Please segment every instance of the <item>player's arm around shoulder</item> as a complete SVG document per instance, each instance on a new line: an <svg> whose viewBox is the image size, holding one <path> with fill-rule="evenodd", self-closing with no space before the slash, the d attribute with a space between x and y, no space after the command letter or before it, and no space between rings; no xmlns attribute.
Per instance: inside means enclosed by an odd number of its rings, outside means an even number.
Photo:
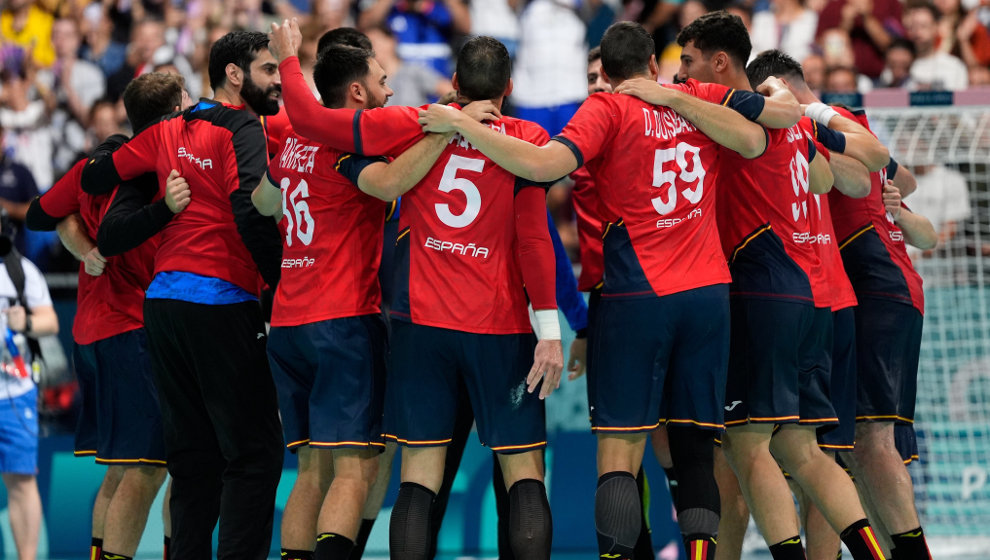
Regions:
<svg viewBox="0 0 990 560"><path fill-rule="evenodd" d="M821 125L842 134L845 140L845 146L844 153L859 160L867 167L870 172L876 172L887 166L890 160L889 150L868 130L857 122L841 115L834 109L822 103L811 103L803 107L803 114L813 119Z"/></svg>
<svg viewBox="0 0 990 560"><path fill-rule="evenodd" d="M539 182L544 182L556 180L579 168L577 159L568 147L558 142L550 142L540 147L524 140L500 133L452 107L434 104L419 112L419 121L425 132L457 132L476 148L502 168L521 178Z"/></svg>
<svg viewBox="0 0 990 560"><path fill-rule="evenodd" d="M823 151L815 150L813 141L807 140L812 149L809 165L809 191L813 194L824 194L830 191L835 182L835 178L832 172L828 158Z"/></svg>

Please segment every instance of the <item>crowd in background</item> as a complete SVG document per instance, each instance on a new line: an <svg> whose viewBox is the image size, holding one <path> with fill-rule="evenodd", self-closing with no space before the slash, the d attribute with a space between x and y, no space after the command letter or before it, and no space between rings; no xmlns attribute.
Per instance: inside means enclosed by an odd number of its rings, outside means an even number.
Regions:
<svg viewBox="0 0 990 560"><path fill-rule="evenodd" d="M451 89L452 58L461 43L472 35L492 35L507 45L514 59L511 114L539 122L553 135L560 130L586 95L586 55L610 23L619 20L637 20L655 35L662 79L673 79L679 65L679 49L675 40L678 30L709 10L726 9L739 15L751 30L754 54L777 47L803 63L808 84L819 91L860 92L886 87L957 90L990 83L990 0L628 0L99 0L3 0L0 29L0 116L4 157L0 165L0 205L16 220L22 220L28 203L37 193L46 191L79 157L112 133L127 127L120 96L130 79L149 71L180 72L192 97L211 95L205 77L209 47L215 39L234 29L268 30L270 22L299 16L305 38L300 57L304 69L313 66L318 38L328 29L352 25L367 33L396 93L391 104L416 105L432 101ZM17 245L44 270L57 268L59 245L50 235L22 233ZM577 245L568 222L566 188L551 192L550 204L568 247ZM67 258L66 270L77 265Z"/></svg>

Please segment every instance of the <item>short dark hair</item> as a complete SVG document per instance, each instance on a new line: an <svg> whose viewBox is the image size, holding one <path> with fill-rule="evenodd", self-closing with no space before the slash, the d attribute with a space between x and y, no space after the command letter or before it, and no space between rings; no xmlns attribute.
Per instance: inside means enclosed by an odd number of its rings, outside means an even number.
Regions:
<svg viewBox="0 0 990 560"><path fill-rule="evenodd" d="M592 64L591 63L601 59L601 49L599 45L589 50L588 57L588 64Z"/></svg>
<svg viewBox="0 0 990 560"><path fill-rule="evenodd" d="M341 44L330 44L323 50L319 52L313 71L314 82L325 106L332 108L339 108L344 106L347 98L347 88L352 82L364 80L369 73L369 64L375 55L369 50Z"/></svg>
<svg viewBox="0 0 990 560"><path fill-rule="evenodd" d="M140 76L131 81L124 90L122 97L128 118L134 131L142 129L149 124L174 111L181 104L184 81L182 77L175 74L156 72L151 72Z"/></svg>
<svg viewBox="0 0 990 560"><path fill-rule="evenodd" d="M267 48L269 41L267 34L256 31L232 31L220 38L212 45L209 56L208 73L211 87L215 92L226 83L226 65L233 63L246 72L250 72L250 65L254 60L260 50Z"/></svg>
<svg viewBox="0 0 990 560"><path fill-rule="evenodd" d="M740 68L745 68L752 49L749 33L739 16L730 14L724 10L720 10L703 15L684 28L677 36L677 43L683 47L689 42L693 42L693 46L701 51L707 58L719 51L725 51Z"/></svg>
<svg viewBox="0 0 990 560"><path fill-rule="evenodd" d="M625 80L648 71L650 58L655 54L655 44L653 38L640 24L632 22L618 22L611 25L603 35L600 46L601 50L602 68L609 78L618 81Z"/></svg>
<svg viewBox="0 0 990 560"><path fill-rule="evenodd" d="M765 81L768 77L773 76L793 81L804 81L802 66L793 58L780 50L774 49L762 52L747 65L746 72L750 84L754 89Z"/></svg>
<svg viewBox="0 0 990 560"><path fill-rule="evenodd" d="M936 22L940 19L941 13L934 3L929 1L921 1L919 2L909 2L905 7L905 11L920 10L928 11Z"/></svg>
<svg viewBox="0 0 990 560"><path fill-rule="evenodd" d="M916 48L913 42L907 39L900 37L894 38L888 46L886 52L899 48L902 49L907 50L911 53L912 57L916 57L917 53Z"/></svg>
<svg viewBox="0 0 990 560"><path fill-rule="evenodd" d="M321 53L324 49L331 45L345 45L361 49L372 50L372 45L370 40L363 32L351 27L339 27L326 32L319 38L317 46L317 54Z"/></svg>
<svg viewBox="0 0 990 560"><path fill-rule="evenodd" d="M458 81L458 94L470 100L479 100L494 99L504 94L511 76L511 61L505 45L490 36L479 36L471 39L462 47L457 57L456 70Z"/></svg>

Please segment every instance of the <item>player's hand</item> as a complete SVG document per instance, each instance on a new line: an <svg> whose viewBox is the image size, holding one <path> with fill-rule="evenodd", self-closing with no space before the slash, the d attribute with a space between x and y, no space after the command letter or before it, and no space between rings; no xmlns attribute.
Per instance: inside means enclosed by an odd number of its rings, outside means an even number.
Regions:
<svg viewBox="0 0 990 560"><path fill-rule="evenodd" d="M269 49L276 60L280 63L287 58L297 55L299 47L302 41L302 35L300 31L297 18L285 19L280 26L276 21L271 24L272 31L269 34Z"/></svg>
<svg viewBox="0 0 990 560"><path fill-rule="evenodd" d="M82 260L85 272L91 276L100 276L104 271L106 263L106 259L101 255L97 247L94 247L84 254Z"/></svg>
<svg viewBox="0 0 990 560"><path fill-rule="evenodd" d="M542 387L538 398L544 399L554 390L559 387L560 380L563 367L563 360L562 345L560 340L547 340L539 340L534 353L534 363L527 377L528 392L533 393L542 380Z"/></svg>
<svg viewBox="0 0 990 560"><path fill-rule="evenodd" d="M894 185L892 181L888 180L886 184L884 185L882 197L886 210L895 221L899 218L902 208L900 190Z"/></svg>
<svg viewBox="0 0 990 560"><path fill-rule="evenodd" d="M168 208L175 214L179 213L189 205L191 198L190 188L184 177L181 176L178 171L173 169L167 177L165 198Z"/></svg>
<svg viewBox="0 0 990 560"><path fill-rule="evenodd" d="M757 86L756 91L761 94L768 97L777 91L788 89L786 85L782 80L774 76L769 76L764 82Z"/></svg>
<svg viewBox="0 0 990 560"><path fill-rule="evenodd" d="M451 90L440 97L435 103L443 105L448 105L456 101L458 97L458 92L455 90Z"/></svg>
<svg viewBox="0 0 990 560"><path fill-rule="evenodd" d="M568 380L572 381L580 377L585 374L587 366L587 338L575 338L572 343L569 350L569 357L567 365L567 371L569 371Z"/></svg>
<svg viewBox="0 0 990 560"><path fill-rule="evenodd" d="M19 305L10 306L6 311L7 317L7 326L13 331L23 333L26 328L27 316L25 308Z"/></svg>
<svg viewBox="0 0 990 560"><path fill-rule="evenodd" d="M458 120L462 118L462 112L452 107L436 104L432 104L425 110L419 109L419 124L422 125L424 132L436 132L440 133L457 132L457 126Z"/></svg>
<svg viewBox="0 0 990 560"><path fill-rule="evenodd" d="M477 122L494 121L501 118L501 114L497 107L488 99L483 101L475 101L470 103L462 108L462 112Z"/></svg>
<svg viewBox="0 0 990 560"><path fill-rule="evenodd" d="M617 94L625 94L636 97L650 104L664 106L669 106L674 96L678 94L676 90L669 88L663 86L654 80L645 78L637 78L625 81L612 91Z"/></svg>

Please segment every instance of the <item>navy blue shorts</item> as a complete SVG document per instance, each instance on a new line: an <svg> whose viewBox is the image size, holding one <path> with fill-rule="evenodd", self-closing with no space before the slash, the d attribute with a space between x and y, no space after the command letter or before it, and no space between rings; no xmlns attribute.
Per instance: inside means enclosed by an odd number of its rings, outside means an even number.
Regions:
<svg viewBox="0 0 990 560"><path fill-rule="evenodd" d="M826 308L817 309L809 305L791 301L733 296L730 301L732 325L728 380L725 403L725 423L727 427L749 423L805 423L819 426L838 423L829 399L828 381L830 372L832 340L831 312Z"/></svg>
<svg viewBox="0 0 990 560"><path fill-rule="evenodd" d="M912 306L888 300L861 298L855 313L856 320L858 381L857 386L857 421L896 421L902 423L913 423L916 398L917 378L923 319L921 314Z"/></svg>
<svg viewBox="0 0 990 560"><path fill-rule="evenodd" d="M919 460L919 452L915 430L913 424L901 423L894 424L894 438L895 446L904 463L909 464L914 461Z"/></svg>
<svg viewBox="0 0 990 560"><path fill-rule="evenodd" d="M334 319L290 327L273 327L269 335L268 354L277 390L285 440L290 450L305 444L317 448L361 448L372 446L384 449L381 426L385 388L385 362L387 351L386 325L380 314Z"/></svg>
<svg viewBox="0 0 990 560"><path fill-rule="evenodd" d="M0 472L12 474L37 475L37 463L39 431L37 409L38 390L34 388L25 394L4 400L9 402L0 403Z"/></svg>
<svg viewBox="0 0 990 560"><path fill-rule="evenodd" d="M662 297L602 299L595 312L595 324L590 333L588 390L592 430L598 433L631 433L651 431L664 422L687 424L714 429L722 429L729 339L729 310L728 285L720 284L690 290Z"/></svg>
<svg viewBox="0 0 990 560"><path fill-rule="evenodd" d="M129 331L86 345L76 345L77 365L95 372L96 384L97 437L96 462L103 464L139 464L153 466L165 466L166 455L161 414L157 391L154 383L146 334L143 328Z"/></svg>
<svg viewBox="0 0 990 560"><path fill-rule="evenodd" d="M97 367L95 359L88 359L92 354L82 355L80 344L75 344L73 350L73 366L78 384L80 396L80 408L75 430L74 443L74 456L96 456L99 437L97 425L98 410L97 405L97 389L96 385Z"/></svg>
<svg viewBox="0 0 990 560"><path fill-rule="evenodd" d="M833 313L833 330L832 365L830 383L830 392L831 402L839 421L838 427L819 435L819 444L824 449L839 451L849 451L853 449L855 440L856 406L856 358L855 313L853 306Z"/></svg>
<svg viewBox="0 0 990 560"><path fill-rule="evenodd" d="M544 401L539 399L539 386L532 394L527 391L526 378L532 366L536 339L533 334L490 335L470 333L392 320L393 335L386 397L385 436L405 446L441 446L451 443L459 402L468 397L474 412L479 438L482 444L499 453L522 452L545 447L546 437Z"/></svg>

